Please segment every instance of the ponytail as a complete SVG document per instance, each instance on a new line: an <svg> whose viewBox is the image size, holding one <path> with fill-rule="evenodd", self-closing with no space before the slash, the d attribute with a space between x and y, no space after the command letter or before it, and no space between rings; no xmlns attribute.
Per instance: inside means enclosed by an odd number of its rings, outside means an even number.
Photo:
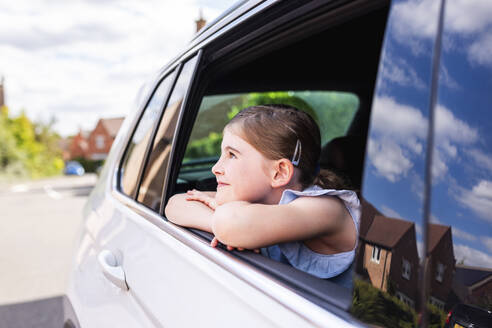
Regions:
<svg viewBox="0 0 492 328"><path fill-rule="evenodd" d="M351 185L349 179L343 175L336 173L329 169L324 168L320 170L317 175L316 175L312 184L317 185L324 189L335 189L339 190L344 189L354 190Z"/></svg>

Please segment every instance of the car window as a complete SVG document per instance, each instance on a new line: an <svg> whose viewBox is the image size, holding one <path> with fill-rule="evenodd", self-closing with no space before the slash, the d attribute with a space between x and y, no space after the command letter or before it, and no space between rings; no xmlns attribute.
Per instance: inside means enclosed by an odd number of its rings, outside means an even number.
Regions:
<svg viewBox="0 0 492 328"><path fill-rule="evenodd" d="M406 15L412 4L406 1L393 1L388 21L371 113L370 130L368 137L362 191L362 213L359 246L356 261L356 274L352 313L362 321L379 326L392 327L413 326L419 319L422 283L419 279L420 264L425 253L423 249L425 232L424 209L424 190L427 159L426 155L431 93L430 83L432 74L432 52L437 33L438 10L437 6L427 13L427 19L433 23L424 34L414 15ZM373 258L376 251L377 261Z"/></svg>
<svg viewBox="0 0 492 328"><path fill-rule="evenodd" d="M136 195L138 179L148 146L152 136L152 133L157 123L163 107L166 101L170 87L174 81L175 74L173 72L163 79L158 85L148 103L128 145L122 162L119 177L119 186L121 191L133 199Z"/></svg>
<svg viewBox="0 0 492 328"><path fill-rule="evenodd" d="M310 112L321 128L323 146L320 162L320 168L330 168L349 178L355 190L360 188L370 113L388 10L388 6L381 6L357 17L350 16L342 23L322 27L313 21L313 27L317 30L302 29L303 37L277 39L278 34L273 32L260 40L271 40L273 44L260 42L255 38L238 39L238 33L247 33L246 29L235 30L211 41L203 50L203 58L198 81L193 82L199 89L183 112L183 119L179 128L180 138L176 142L166 193L167 198L194 188L201 190L216 190L216 179L210 170L219 155L223 128L236 112L244 107L256 104L285 103ZM327 279L322 279L288 265L251 252L232 252L233 255L262 271L308 300L326 309L338 308L347 311L352 301L351 285L353 264L341 275ZM210 240L212 235L192 229L191 232ZM417 276L418 269L409 267L407 271L411 277ZM337 51L322 51L322 46L328 43ZM342 280L336 278L347 278L347 284L342 285ZM297 24L289 24L289 30ZM351 316L347 312L343 312L343 316ZM381 263L384 256L381 249ZM220 259L211 258L219 263ZM289 35L284 29L283 35Z"/></svg>
<svg viewBox="0 0 492 328"><path fill-rule="evenodd" d="M490 119L492 100L490 92L492 88L492 62L489 50L485 50L488 43L492 38L492 29L478 26L470 29L465 25L458 24L453 13L459 12L464 15L477 8L468 2L460 3L448 1L446 5L437 100L435 110L435 133L432 163L431 220L429 224L428 255L429 269L427 273L430 286L431 312L439 313L443 316L456 304L469 304L475 307L462 306L464 312L474 319L466 323L480 326L480 311L474 307L492 311L492 290L490 283L492 276L492 123ZM484 1L481 11L492 11L492 3ZM479 24L491 24L492 19L488 17ZM458 43L459 47L449 46Z"/></svg>
<svg viewBox="0 0 492 328"><path fill-rule="evenodd" d="M204 97L202 102L187 145L178 180L178 190L197 188L203 190L215 190L215 179L210 169L220 156L223 129L230 119L242 109L250 106L266 104L285 104L294 106L310 114L318 124L320 128L323 146L335 138L345 135L352 120L359 106L359 99L355 94L347 92L321 91L277 91L273 92L259 92L242 94L218 95Z"/></svg>
<svg viewBox="0 0 492 328"><path fill-rule="evenodd" d="M171 94L170 99L160 121L153 143L148 160L148 164L145 167L137 198L139 202L154 210L159 211L161 202L162 191L165 181L166 170L170 156L172 141L181 108L196 65L197 59L195 57L185 63L180 73L175 86Z"/></svg>

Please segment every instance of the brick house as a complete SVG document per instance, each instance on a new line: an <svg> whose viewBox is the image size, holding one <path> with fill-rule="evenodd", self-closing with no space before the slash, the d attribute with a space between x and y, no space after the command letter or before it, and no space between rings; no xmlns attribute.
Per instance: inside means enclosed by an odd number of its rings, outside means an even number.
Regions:
<svg viewBox="0 0 492 328"><path fill-rule="evenodd" d="M69 157L70 159L81 158L87 158L89 149L88 140L90 133L89 131L85 131L79 130L78 134L73 137L70 143L69 148Z"/></svg>
<svg viewBox="0 0 492 328"><path fill-rule="evenodd" d="M86 158L94 160L102 160L106 158L111 148L113 142L120 127L123 122L124 118L113 118L109 119L100 119L97 124L95 128L91 131L87 139L88 145L88 150L86 156Z"/></svg>
<svg viewBox="0 0 492 328"><path fill-rule="evenodd" d="M3 75L0 79L0 108L4 106L5 106L5 102L4 87L4 79Z"/></svg>
<svg viewBox="0 0 492 328"><path fill-rule="evenodd" d="M462 265L456 265L453 280L453 291L457 297L454 303L453 301L448 299L447 308L451 308L454 304L458 302L472 304L479 306L484 307L484 304L488 304L492 303L492 269L488 268L475 267Z"/></svg>
<svg viewBox="0 0 492 328"><path fill-rule="evenodd" d="M415 226L413 222L404 220L386 217L376 213L372 218L370 225L360 223L362 228L367 230L364 236L360 235L363 242L360 247L365 249L359 252L359 261L362 261L362 270L364 274L375 287L387 292L391 289L398 298L410 306L415 307L418 297L418 276L419 260L416 242Z"/></svg>
<svg viewBox="0 0 492 328"><path fill-rule="evenodd" d="M429 292L430 293L429 298L430 303L435 305L440 309L444 310L448 298L452 287L455 268L455 261L453 247L451 227L437 224L429 224L428 231L428 254L430 255L428 265L430 271Z"/></svg>

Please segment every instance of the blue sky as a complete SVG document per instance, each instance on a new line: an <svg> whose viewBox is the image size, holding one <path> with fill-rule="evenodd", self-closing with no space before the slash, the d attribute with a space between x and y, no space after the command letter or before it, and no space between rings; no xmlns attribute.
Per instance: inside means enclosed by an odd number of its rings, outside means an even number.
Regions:
<svg viewBox="0 0 492 328"><path fill-rule="evenodd" d="M195 22L201 10L205 19L211 21L232 5L234 1L184 0L180 1L160 0L127 1L113 0L21 0L0 2L0 76L5 76L6 100L12 114L18 114L23 108L31 119L46 121L55 115L59 123L54 127L63 135L75 134L79 128L92 129L100 117L125 116L132 108L133 102L139 89L155 72L178 54L195 35Z"/></svg>
<svg viewBox="0 0 492 328"><path fill-rule="evenodd" d="M448 2L437 105L436 110L436 135L432 174L434 185L432 192L431 218L434 223L452 226L455 259L469 265L492 267L492 126L491 118L492 62L492 2L477 0L470 2ZM364 184L364 196L387 216L401 218L415 222L420 249L422 240L422 208L428 111L432 41L431 37L436 26L432 24L437 14L437 2L429 0L401 1L394 9L387 36L387 48L379 76L379 87L374 101L373 116L379 124L372 126L368 155L369 167Z"/></svg>

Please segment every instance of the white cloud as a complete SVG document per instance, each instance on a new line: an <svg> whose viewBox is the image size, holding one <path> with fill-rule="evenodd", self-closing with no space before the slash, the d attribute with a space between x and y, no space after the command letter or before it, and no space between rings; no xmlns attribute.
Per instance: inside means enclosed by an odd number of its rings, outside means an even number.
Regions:
<svg viewBox="0 0 492 328"><path fill-rule="evenodd" d="M5 76L6 102L13 114L18 114L23 107L30 118L46 120L55 114L59 119L56 129L64 135L76 133L79 125L86 129L92 129L97 118L126 115L132 108L133 99L137 94L139 87L182 50L195 34L195 23L201 7L206 20L211 21L231 4L226 1L185 0L176 2L168 0L154 0L131 2L123 0L105 1L55 1L31 0L29 1L1 2L0 7L0 74Z"/></svg>
<svg viewBox="0 0 492 328"><path fill-rule="evenodd" d="M368 149L370 161L376 169L378 174L382 175L391 182L397 182L401 177L406 175L413 165L411 161L404 155L400 146L391 140L387 139L380 141L370 139Z"/></svg>
<svg viewBox="0 0 492 328"><path fill-rule="evenodd" d="M481 236L483 237L480 238L483 243L492 254L492 237Z"/></svg>
<svg viewBox="0 0 492 328"><path fill-rule="evenodd" d="M492 223L492 181L485 180L481 180L478 184L473 187L471 191L469 190L462 190L461 195L457 197L458 201L475 212L478 215L482 218Z"/></svg>
<svg viewBox="0 0 492 328"><path fill-rule="evenodd" d="M488 154L485 153L478 149L472 149L468 151L467 150L467 154L474 160L476 164L483 168L487 169L488 171L492 172L492 155Z"/></svg>
<svg viewBox="0 0 492 328"><path fill-rule="evenodd" d="M453 226L452 228L452 232L453 238L456 237L464 240L471 241L476 241L477 239L477 237L465 231L460 229Z"/></svg>
<svg viewBox="0 0 492 328"><path fill-rule="evenodd" d="M490 268L492 261L492 256L483 252L465 245L461 244L454 244L454 252L457 263L458 262L464 261L464 265L477 266L481 267Z"/></svg>
<svg viewBox="0 0 492 328"><path fill-rule="evenodd" d="M386 205L382 205L381 208L382 213L386 216L388 217L402 219L404 218L397 212L391 208Z"/></svg>
<svg viewBox="0 0 492 328"><path fill-rule="evenodd" d="M437 16L439 1L429 0L417 0L413 1L408 1L396 4L393 8L393 13L395 16L395 20L396 24L394 28L398 36L403 37L431 38L435 33L437 28L435 16Z"/></svg>
<svg viewBox="0 0 492 328"><path fill-rule="evenodd" d="M381 75L383 81L390 81L398 84L404 86L412 86L418 89L424 89L426 86L422 79L418 75L417 71L411 66L402 58L396 58L392 55L390 53L386 53L383 62Z"/></svg>
<svg viewBox="0 0 492 328"><path fill-rule="evenodd" d="M492 23L492 8L490 0L455 0L447 2L445 19L448 27L454 32L464 34L479 32L486 28L486 27Z"/></svg>
<svg viewBox="0 0 492 328"><path fill-rule="evenodd" d="M492 56L490 55L492 52L492 36L489 32L488 34L483 35L472 43L468 49L468 57L469 61L473 64L477 64L481 65L490 66L492 65Z"/></svg>
<svg viewBox="0 0 492 328"><path fill-rule="evenodd" d="M467 144L475 142L478 138L478 131L474 128L470 127L467 123L455 117L449 109L442 105L438 103L436 110L436 119L435 117L436 125L436 138L438 143L453 142L463 144Z"/></svg>
<svg viewBox="0 0 492 328"><path fill-rule="evenodd" d="M451 76L448 70L444 64L441 64L440 75L439 74L440 82L442 84L451 89L460 89L460 87L456 80Z"/></svg>
<svg viewBox="0 0 492 328"><path fill-rule="evenodd" d="M413 166L412 159L413 156L422 154L423 148L422 142L426 136L427 124L427 120L417 108L410 106L397 103L393 98L383 96L375 98L373 108L373 130L375 137L371 138L369 142L369 158L371 162L376 169L377 173L392 182L397 181L407 174Z"/></svg>
<svg viewBox="0 0 492 328"><path fill-rule="evenodd" d="M373 128L379 134L390 136L393 138L404 140L411 140L415 142L419 139L423 139L426 137L427 127L427 120L419 109L411 106L398 103L392 98L384 96L380 96L375 98L373 105Z"/></svg>
<svg viewBox="0 0 492 328"><path fill-rule="evenodd" d="M436 108L435 119L436 124L435 128L436 136L436 147L433 153L433 159L432 172L433 178L437 181L441 180L447 175L449 168L447 163L457 158L458 154L458 146L472 144L478 140L478 130L470 126L465 122L455 117L449 109L439 103Z"/></svg>

